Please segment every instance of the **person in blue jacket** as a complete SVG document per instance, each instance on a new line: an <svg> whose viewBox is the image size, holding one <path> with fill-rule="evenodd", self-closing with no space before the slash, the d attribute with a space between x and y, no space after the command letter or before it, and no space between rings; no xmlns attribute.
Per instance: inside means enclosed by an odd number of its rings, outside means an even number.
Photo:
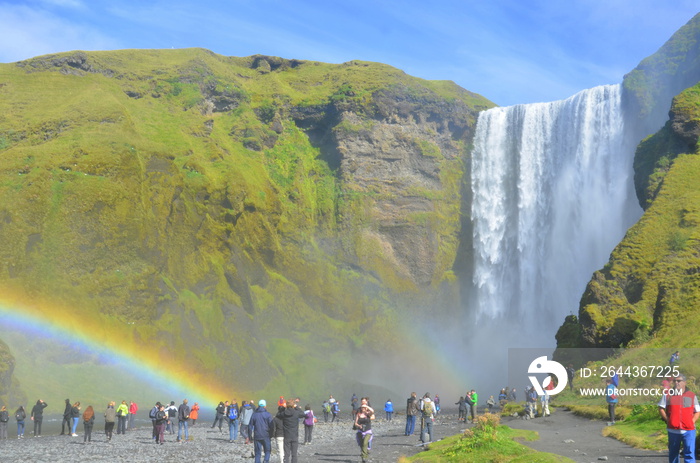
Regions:
<svg viewBox="0 0 700 463"><path fill-rule="evenodd" d="M271 436L274 435L275 427L274 418L266 409L266 401L261 399L258 403L258 407L251 416L249 425L254 445L255 459L255 463L261 463L261 456L264 451L264 462L269 463L271 454Z"/></svg>
<svg viewBox="0 0 700 463"><path fill-rule="evenodd" d="M610 425L615 423L615 408L618 401L617 394L616 396L617 389L612 379L608 378L606 382L606 388L605 393L606 401L608 405L608 409Z"/></svg>
<svg viewBox="0 0 700 463"><path fill-rule="evenodd" d="M392 399L388 399L385 404L384 411L385 409L386 416L386 420L391 422L393 414L394 411L393 404L391 400Z"/></svg>

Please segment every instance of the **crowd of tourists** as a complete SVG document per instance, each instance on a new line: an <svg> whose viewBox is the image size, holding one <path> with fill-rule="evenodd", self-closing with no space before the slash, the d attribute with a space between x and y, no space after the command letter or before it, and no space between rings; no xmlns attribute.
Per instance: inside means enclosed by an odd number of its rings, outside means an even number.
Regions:
<svg viewBox="0 0 700 463"><path fill-rule="evenodd" d="M245 400L239 405L236 400L222 401L216 406L212 429L218 429L222 435L227 429L229 443L240 441L245 444L253 444L255 463L269 462L273 444L281 461L296 463L299 445L309 445L312 441L314 427L319 421L310 404L300 407L300 399L286 399L281 396L269 412L266 400ZM667 423L669 443L669 462L675 463L682 448L686 461L693 461L691 455L695 453L695 422L700 416L700 406L694 393L686 389L686 376L680 375L671 381L665 381L664 392L674 389L675 393L665 393L659 404L660 417ZM104 432L108 442L112 440L115 427L117 436L135 428L135 418L139 408L134 401L109 402L105 408L97 410L90 404L83 410L81 403L66 399L60 435L78 437L78 425L83 422L83 442L88 445L92 440L92 432L99 414L104 420ZM191 404L184 398L181 404L156 402L147 414L152 426L152 441L162 445L165 441L165 434L176 435L175 442L181 443L189 441L189 427L197 424L200 412L199 403ZM406 401L405 436L412 436L417 430L422 444L434 441L433 425L441 410L439 394L432 397L428 392L419 397L414 391ZM368 460L373 441L372 422L378 417L367 396L360 398L354 393L350 400L352 426L363 463ZM20 405L14 413L17 429L17 439L24 439L27 419L33 426L33 437L41 437L43 418L47 403L39 398L30 410ZM524 418L549 415L549 387L545 389L545 394L539 398L534 387L525 387ZM472 388L457 400L459 422L476 421L480 395ZM485 408L490 413L497 405L502 409L510 402L518 402L517 390L506 387L499 392L497 400L492 394L485 402ZM340 403L331 394L321 405L323 423L332 424L339 421ZM605 391L611 420L614 425L617 384L608 379ZM7 439L7 428L10 417L6 405L0 408L0 439ZM395 409L393 402L389 398L384 404L385 419L392 422ZM300 424L304 426L303 442L299 438ZM538 399L542 408L537 409Z"/></svg>
<svg viewBox="0 0 700 463"><path fill-rule="evenodd" d="M84 411L79 401L71 403L70 399L66 399L60 435L67 435L73 437L78 437L78 426L82 417L84 434L84 442L91 442L92 432L97 415L97 413L92 405L87 406ZM113 401L108 403L103 413L105 425L105 434L110 441L116 425L118 434L124 434L129 427L134 428L134 420L138 407L136 403L123 401L118 405ZM29 420L33 426L33 437L41 437L44 414L44 409L49 405L40 398L29 412L21 404L15 411L14 416L17 426L17 438L22 440L25 436L26 421ZM0 409L0 439L7 439L7 427L10 417L6 405Z"/></svg>
<svg viewBox="0 0 700 463"><path fill-rule="evenodd" d="M229 443L239 442L253 445L256 462L269 462L273 444L281 461L296 463L299 445L309 445L312 441L314 427L319 421L310 404L300 407L300 399L286 399L281 395L269 412L267 400L221 401L215 408L211 429L218 429L222 435L227 431ZM91 405L84 408L79 401L73 402L66 398L60 435L78 438L79 426L82 420L83 443L90 444L96 421L104 421L104 433L108 442L112 440L116 427L116 435L125 434L135 429L135 418L140 407L133 401L109 402L105 408L97 409ZM165 435L176 435L174 442L183 443L189 441L189 428L199 422L200 406L196 401L192 406L186 398L178 405L174 402L156 402L147 412L152 425L151 439L155 444L165 444ZM440 399L438 395L432 398L426 393L419 400L415 392L407 399L406 414L407 418L406 435L412 435L419 419L420 439L424 444L433 440L433 423L440 410ZM378 417L368 397L359 397L354 393L349 402L353 431L363 461L368 460L373 441L372 423ZM24 439L27 420L33 425L32 436L41 437L45 410L48 404L40 398L30 411L19 405L14 415L17 426L17 439ZM331 395L321 403L322 419L324 423L333 424L340 421L339 417L341 410L340 402ZM0 411L0 439L7 439L7 426L11 416L4 405ZM384 404L384 416L387 422L394 420L394 404L389 398ZM299 437L300 425L304 430L302 441Z"/></svg>

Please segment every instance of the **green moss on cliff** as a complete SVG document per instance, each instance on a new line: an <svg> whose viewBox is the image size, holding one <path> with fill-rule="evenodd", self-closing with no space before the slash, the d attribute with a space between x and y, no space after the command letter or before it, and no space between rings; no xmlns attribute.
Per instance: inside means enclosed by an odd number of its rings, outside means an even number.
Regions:
<svg viewBox="0 0 700 463"><path fill-rule="evenodd" d="M71 316L102 325L119 324L125 332L104 342L148 347L162 362L177 361L205 374L233 365L251 372L232 386L245 391L286 388L302 391L311 385L299 380L300 370L280 367L301 358L309 367L322 370L355 350L392 352L400 312L418 291L427 297L451 276L459 232L460 185L468 140L477 112L493 104L451 83L422 81L386 65L356 61L337 65L260 56L229 59L201 49L148 51L78 52L44 56L0 68L0 285L69 311ZM343 144L371 141L397 120L413 121L414 133L392 146L408 156L419 156L431 172L425 186L405 188L403 178L354 180L345 172ZM417 191L423 202L420 214L398 210L391 227L381 215L382 201L410 202ZM429 243L426 259L406 262L406 256ZM323 361L312 360L311 352L344 351ZM452 114L460 114L450 127L438 123Z"/></svg>

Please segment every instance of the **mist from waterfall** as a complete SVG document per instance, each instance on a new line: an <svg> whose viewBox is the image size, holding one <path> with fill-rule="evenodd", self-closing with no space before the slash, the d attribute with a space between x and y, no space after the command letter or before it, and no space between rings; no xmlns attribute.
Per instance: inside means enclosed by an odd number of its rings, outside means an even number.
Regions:
<svg viewBox="0 0 700 463"><path fill-rule="evenodd" d="M606 85L583 91L565 100L490 109L479 114L472 156L472 161L473 285L470 312L475 313L477 323L482 326L491 319L515 322L522 330L537 329L537 336L526 344L540 346L554 346L554 333L568 313L577 313L580 298L593 273L607 262L610 253L641 213L632 186L632 163L635 145L628 141L621 103L621 85Z"/></svg>

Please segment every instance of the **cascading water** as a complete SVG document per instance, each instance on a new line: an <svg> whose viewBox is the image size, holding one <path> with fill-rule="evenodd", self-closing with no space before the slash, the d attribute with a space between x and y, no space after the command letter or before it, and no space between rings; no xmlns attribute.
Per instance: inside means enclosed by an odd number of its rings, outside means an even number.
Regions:
<svg viewBox="0 0 700 463"><path fill-rule="evenodd" d="M621 105L621 85L607 85L585 90L563 101L495 108L479 114L472 156L472 211L474 258L473 279L477 320L492 319L531 320L529 327L545 328L548 339L540 341L552 346L554 332L568 313L577 312L579 300L593 272L603 266L612 250L641 213L630 184L634 146L627 142Z"/></svg>

